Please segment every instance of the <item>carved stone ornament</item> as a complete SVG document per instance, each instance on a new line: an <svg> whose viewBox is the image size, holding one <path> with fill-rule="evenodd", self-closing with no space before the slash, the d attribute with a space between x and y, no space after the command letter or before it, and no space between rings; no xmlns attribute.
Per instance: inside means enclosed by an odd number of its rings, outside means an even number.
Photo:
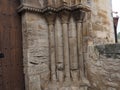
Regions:
<svg viewBox="0 0 120 90"><path fill-rule="evenodd" d="M56 13L51 11L52 10L47 10L49 11L44 12L45 17L49 25L50 24L54 24L56 15Z"/></svg>
<svg viewBox="0 0 120 90"><path fill-rule="evenodd" d="M53 6L49 5L47 5L45 4L49 3L47 1L45 2L39 1L40 5L46 5L46 6L45 6L42 8L34 7L30 5L23 3L19 6L18 11L19 12L27 11L39 13L43 13L49 11L50 9L50 11L58 13L59 12L63 10L67 10L71 12L73 12L75 10L80 9L81 11L90 12L91 11L89 6L84 5L80 4L73 6L69 6L65 4L64 5L65 1L63 4L58 7Z"/></svg>
<svg viewBox="0 0 120 90"><path fill-rule="evenodd" d="M70 12L68 10L64 10L60 12L59 11L59 15L62 23L68 23L70 18Z"/></svg>
<svg viewBox="0 0 120 90"><path fill-rule="evenodd" d="M85 17L85 12L80 10L75 10L75 12L74 10L72 14L73 16L75 21L79 22L83 22Z"/></svg>

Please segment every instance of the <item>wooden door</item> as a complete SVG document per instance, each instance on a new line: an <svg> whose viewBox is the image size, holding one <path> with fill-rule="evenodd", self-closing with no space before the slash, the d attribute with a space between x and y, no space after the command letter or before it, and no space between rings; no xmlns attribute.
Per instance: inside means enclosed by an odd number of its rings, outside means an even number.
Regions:
<svg viewBox="0 0 120 90"><path fill-rule="evenodd" d="M19 14L17 13L17 9L20 3L20 0L0 0L0 53L1 51L4 55L4 58L0 58L0 90L24 90L24 82L23 67L22 46L22 37L21 22L21 18Z"/></svg>

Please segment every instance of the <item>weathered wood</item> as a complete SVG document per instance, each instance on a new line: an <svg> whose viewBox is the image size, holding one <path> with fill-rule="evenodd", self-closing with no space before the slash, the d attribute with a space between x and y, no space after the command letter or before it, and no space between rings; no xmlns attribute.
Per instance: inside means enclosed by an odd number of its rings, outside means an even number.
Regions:
<svg viewBox="0 0 120 90"><path fill-rule="evenodd" d="M12 1L6 0L0 0L0 90L25 90L24 85L24 81L23 64L22 41L22 27L21 16L17 13L16 9L18 8L20 4L20 0L10 0Z"/></svg>

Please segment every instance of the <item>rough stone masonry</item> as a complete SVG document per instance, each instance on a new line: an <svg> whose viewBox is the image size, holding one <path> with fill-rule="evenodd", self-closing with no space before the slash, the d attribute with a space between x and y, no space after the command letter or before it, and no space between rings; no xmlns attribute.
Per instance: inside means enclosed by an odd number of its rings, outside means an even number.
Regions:
<svg viewBox="0 0 120 90"><path fill-rule="evenodd" d="M18 10L22 15L22 23L23 45L24 67L25 80L25 84L26 90L120 90L120 50L119 45L111 44L115 42L114 36L113 23L111 12L112 12L111 7L111 0L21 0L21 4ZM104 45L109 44L111 45Z"/></svg>

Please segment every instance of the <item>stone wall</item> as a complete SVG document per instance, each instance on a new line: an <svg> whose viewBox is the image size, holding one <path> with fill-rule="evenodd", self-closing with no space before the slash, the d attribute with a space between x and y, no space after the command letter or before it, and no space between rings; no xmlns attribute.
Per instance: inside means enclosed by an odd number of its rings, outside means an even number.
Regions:
<svg viewBox="0 0 120 90"><path fill-rule="evenodd" d="M41 8L42 9L48 6L56 7L57 8L64 4L65 5L69 6L73 6L81 3L83 4L87 4L88 2L89 1L91 0L34 0L35 1L31 0L21 0L21 3L24 4L28 5L32 7Z"/></svg>
<svg viewBox="0 0 120 90"><path fill-rule="evenodd" d="M99 77L103 77L101 73L95 73L96 75L95 77L92 71L99 72L99 68L97 66L100 62L97 63L93 61L97 58L101 60L101 59L94 55L100 51L93 52L96 50L93 46L91 55L91 49L87 46L90 45L100 44L107 43L114 43L113 23L112 25L111 9L110 0L103 1L97 0L90 1L92 0L58 0L58 2L54 2L57 0L21 0L21 5L18 11L22 13L22 22L23 44L24 67L26 90L90 90L107 90L106 88L109 90L114 89L112 90L117 90L117 86L113 87L113 86L106 87L108 84L107 85L100 81ZM104 57L109 61L109 58ZM117 64L114 61L113 64ZM88 57L87 59L87 55L89 55ZM110 71L106 71L107 73ZM107 74L105 74L108 78ZM104 72L104 70L101 71ZM110 67L105 67L108 68Z"/></svg>
<svg viewBox="0 0 120 90"><path fill-rule="evenodd" d="M115 41L114 37L115 39L114 33L113 24L112 9L111 0L91 0L91 4L90 2L91 8L91 16L92 30L93 30L91 34L92 34L93 42L94 46L96 44L103 44L114 43Z"/></svg>
<svg viewBox="0 0 120 90"><path fill-rule="evenodd" d="M80 4L83 4L85 8L87 5L90 9L91 7L91 13L89 15L89 20L87 20L91 22L89 26L89 31L87 37L89 45L90 44L101 44L114 43L115 41L114 36L115 38L114 33L113 26L112 9L111 0L33 0L35 1L31 0L21 0L22 4L21 5L22 9L19 9L19 11L22 11L24 7L25 8L29 7L30 10L35 10L36 12L40 12L42 8L43 9L44 9L49 6L50 7L56 7L54 8L64 7L64 5L70 6L70 7L72 6L76 6Z"/></svg>
<svg viewBox="0 0 120 90"><path fill-rule="evenodd" d="M87 90L89 85L89 81L87 80L85 68L84 63L84 58L83 54L86 50L86 42L83 43L83 37L82 33L84 33L84 35L86 35L87 27L88 23L86 22L80 21L84 19L81 18L88 15L85 13L81 11L75 12L71 16L71 12L64 12L64 11L59 13L59 17L57 13L47 13L43 15L41 14L29 12L23 14L22 19L22 23L23 27L22 32L23 30L23 44L24 64L24 69L26 85L26 90L58 90L56 89L63 90L75 90L79 89L83 90ZM76 17L73 17L77 14L81 15L76 19ZM81 31L85 30L84 31L84 32Z"/></svg>
<svg viewBox="0 0 120 90"><path fill-rule="evenodd" d="M25 76L26 90L41 90L40 82L41 83L46 84L46 82L43 82L47 80L47 82L49 77L48 74L50 73L49 70L49 49L48 32L48 28L45 20L42 16L38 14L31 13L27 12L29 13L24 13L22 19L22 23L23 27L22 32L23 30L23 53L24 59L23 57L24 63L24 70Z"/></svg>
<svg viewBox="0 0 120 90"><path fill-rule="evenodd" d="M90 82L91 86L89 90L120 90L120 44L109 44L107 45L101 45L93 46L89 46L88 53L88 59L86 59L87 65L88 74L88 78Z"/></svg>

